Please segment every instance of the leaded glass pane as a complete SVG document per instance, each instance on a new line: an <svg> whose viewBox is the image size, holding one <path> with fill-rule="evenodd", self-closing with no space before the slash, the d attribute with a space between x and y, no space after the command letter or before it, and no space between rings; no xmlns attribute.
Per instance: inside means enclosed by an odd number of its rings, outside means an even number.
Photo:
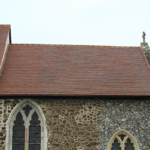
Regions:
<svg viewBox="0 0 150 150"><path fill-rule="evenodd" d="M125 150L134 150L133 143L131 143L131 141L128 137L127 142L126 144L125 142L125 147L126 145Z"/></svg>
<svg viewBox="0 0 150 150"><path fill-rule="evenodd" d="M113 142L111 150L121 150L120 144L117 139L117 137L114 141L114 144Z"/></svg>
<svg viewBox="0 0 150 150"><path fill-rule="evenodd" d="M40 150L41 146L41 130L40 121L38 120L38 116L36 112L35 111L32 117L32 120L30 122L31 126L30 124L29 131L29 150Z"/></svg>
<svg viewBox="0 0 150 150"><path fill-rule="evenodd" d="M23 118L20 112L19 112L16 117L16 120L14 122L13 133L13 137L12 150L24 150L25 135L25 128L23 124L24 124Z"/></svg>

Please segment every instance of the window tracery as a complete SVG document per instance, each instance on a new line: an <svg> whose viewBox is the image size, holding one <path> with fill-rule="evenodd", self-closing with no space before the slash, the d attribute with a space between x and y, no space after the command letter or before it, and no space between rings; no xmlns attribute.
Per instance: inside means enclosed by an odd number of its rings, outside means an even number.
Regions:
<svg viewBox="0 0 150 150"><path fill-rule="evenodd" d="M47 148L47 133L46 128L45 119L44 115L41 110L36 103L31 100L23 100L25 101L21 101L13 110L10 116L9 117L7 125L6 143L6 147L5 150L36 150L46 150Z"/></svg>
<svg viewBox="0 0 150 150"><path fill-rule="evenodd" d="M41 128L39 118L36 112L34 111L33 115L32 113L31 121L29 121L28 116L30 112L31 109L33 108L28 105L27 105L24 107L23 108L25 114L23 115L26 116L25 121L23 121L23 118L21 113L19 112L16 117L16 120L14 121L13 134L13 141L12 150L21 149L21 150L28 149L29 146L29 150L40 150L41 148ZM25 140L25 129L24 122L29 125L27 127L26 125L26 129L27 133L26 133L27 135L29 131L29 140ZM27 144L24 144L25 143Z"/></svg>
<svg viewBox="0 0 150 150"><path fill-rule="evenodd" d="M136 140L131 134L124 130L120 131L119 131L113 135L113 136L110 140L108 144L108 146L107 150L139 150L139 147L137 142L136 141Z"/></svg>
<svg viewBox="0 0 150 150"><path fill-rule="evenodd" d="M27 118L30 112L31 109L32 111L32 107L29 106L29 105L25 105L27 106L23 108L24 111L26 115Z"/></svg>

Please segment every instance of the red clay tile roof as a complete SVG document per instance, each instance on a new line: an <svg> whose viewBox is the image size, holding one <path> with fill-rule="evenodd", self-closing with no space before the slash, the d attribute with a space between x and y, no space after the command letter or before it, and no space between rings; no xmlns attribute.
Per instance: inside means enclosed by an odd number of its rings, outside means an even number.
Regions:
<svg viewBox="0 0 150 150"><path fill-rule="evenodd" d="M82 96L91 95L135 95L133 96L142 95L150 95L150 69L141 48L139 47L121 47L99 46L79 46L67 45L69 46L61 45L24 45L10 44L5 62L3 71L0 77L0 95L61 95L78 95Z"/></svg>
<svg viewBox="0 0 150 150"><path fill-rule="evenodd" d="M5 49L5 45L8 34L10 29L10 25L0 25L0 65L2 60L4 49ZM0 67L0 74L1 72L1 65Z"/></svg>

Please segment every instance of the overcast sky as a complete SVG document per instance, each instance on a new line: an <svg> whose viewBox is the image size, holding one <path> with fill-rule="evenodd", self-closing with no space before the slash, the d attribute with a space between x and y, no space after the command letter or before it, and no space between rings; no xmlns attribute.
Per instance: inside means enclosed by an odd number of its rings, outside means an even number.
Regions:
<svg viewBox="0 0 150 150"><path fill-rule="evenodd" d="M0 24L11 24L12 43L23 43L46 44L68 44L91 45L103 45L126 46L140 46L140 42L142 42L142 32L145 31L146 33L146 42L149 42L150 46L150 0L0 0Z"/></svg>

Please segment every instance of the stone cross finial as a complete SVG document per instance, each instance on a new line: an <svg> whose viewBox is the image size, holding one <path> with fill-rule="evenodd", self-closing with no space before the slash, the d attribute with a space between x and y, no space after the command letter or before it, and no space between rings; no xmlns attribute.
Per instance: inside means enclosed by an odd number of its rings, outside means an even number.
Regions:
<svg viewBox="0 0 150 150"><path fill-rule="evenodd" d="M143 43L145 43L145 39L146 33L144 31L142 36L143 40Z"/></svg>

